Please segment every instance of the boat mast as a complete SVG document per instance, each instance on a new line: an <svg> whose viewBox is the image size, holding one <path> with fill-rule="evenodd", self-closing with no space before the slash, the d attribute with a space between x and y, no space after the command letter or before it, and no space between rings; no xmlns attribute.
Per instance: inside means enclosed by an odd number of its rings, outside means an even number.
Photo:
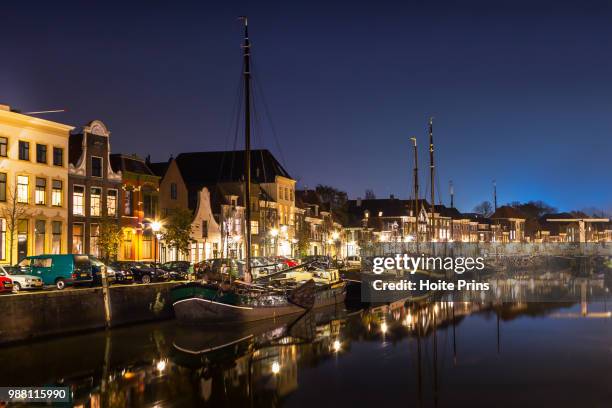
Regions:
<svg viewBox="0 0 612 408"><path fill-rule="evenodd" d="M493 196L494 206L494 210L497 211L497 197L496 184L496 180L493 180Z"/></svg>
<svg viewBox="0 0 612 408"><path fill-rule="evenodd" d="M429 117L429 140L430 162L430 173L431 195L431 232L430 241L433 242L436 236L435 225L435 203L434 172L435 168L434 161L434 154L433 131L433 117Z"/></svg>
<svg viewBox="0 0 612 408"><path fill-rule="evenodd" d="M418 220L419 214L419 197L418 174L418 160L417 141L416 137L412 137L411 139L413 143L414 157L414 165L413 174L414 180L413 180L415 203L415 240L418 247L419 237L419 224Z"/></svg>
<svg viewBox="0 0 612 408"><path fill-rule="evenodd" d="M250 265L251 251L251 208L250 197L251 173L250 154L251 150L250 133L250 45L248 33L248 21L246 16L240 17L244 22L244 33L243 56L244 80L245 120L245 150L244 155L245 181L245 200L244 198L245 212L246 234L245 240L246 246L244 278L245 282L250 283L252 280Z"/></svg>

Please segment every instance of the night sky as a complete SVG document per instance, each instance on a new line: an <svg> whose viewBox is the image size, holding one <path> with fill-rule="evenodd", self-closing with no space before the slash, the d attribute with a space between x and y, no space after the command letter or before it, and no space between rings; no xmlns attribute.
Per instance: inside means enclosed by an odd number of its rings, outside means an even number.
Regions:
<svg viewBox="0 0 612 408"><path fill-rule="evenodd" d="M240 77L242 27L235 17L247 13L253 47L254 73L264 93L256 92L257 126L254 145L272 150L302 187L325 183L346 190L351 197L363 196L367 187L378 195L407 197L411 189L411 136L419 137L423 177L427 169L426 126L428 116L433 115L439 178L443 202L448 203L448 180L454 180L457 207L465 211L492 195L491 181L496 178L500 203L541 199L563 210L597 207L612 211L612 3L605 1L492 1L340 2L310 1L192 2L147 1L141 6L104 1L96 5L83 2L8 2L0 9L2 49L0 68L0 101L23 111L66 108L68 112L43 117L77 126L99 118L112 130L112 152L150 154L154 160L166 160L172 152L231 149L234 144L235 108Z"/></svg>

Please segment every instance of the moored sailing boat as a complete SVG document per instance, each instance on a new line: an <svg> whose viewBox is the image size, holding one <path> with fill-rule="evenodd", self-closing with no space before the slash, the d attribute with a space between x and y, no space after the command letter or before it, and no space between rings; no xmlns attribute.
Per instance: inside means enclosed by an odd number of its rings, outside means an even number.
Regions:
<svg viewBox="0 0 612 408"><path fill-rule="evenodd" d="M194 282L178 286L171 290L174 311L177 318L181 320L203 323L225 323L248 322L277 317L303 312L312 308L343 302L345 294L345 285L334 271L296 271L294 269L281 271L284 275L264 276L268 283L264 285L253 283L251 255L251 162L250 157L251 153L250 60L250 46L247 17L242 17L244 22L243 65L244 90L245 154L244 165L245 239L246 249L241 281L235 281L231 284L204 283Z"/></svg>

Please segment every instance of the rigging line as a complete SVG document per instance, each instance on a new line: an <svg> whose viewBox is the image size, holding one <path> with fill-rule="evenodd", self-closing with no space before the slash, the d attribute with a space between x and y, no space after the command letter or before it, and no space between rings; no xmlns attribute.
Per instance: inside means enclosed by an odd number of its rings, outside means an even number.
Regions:
<svg viewBox="0 0 612 408"><path fill-rule="evenodd" d="M238 109L236 117L236 124L232 150L231 151L231 156L229 177L229 181L233 181L233 176L236 156L238 145L238 141L240 126L240 121L241 115L243 111L241 107L244 100L244 91L240 85L240 109ZM244 63L242 66L242 71L244 71Z"/></svg>
<svg viewBox="0 0 612 408"><path fill-rule="evenodd" d="M261 148L259 152L260 154L261 165L262 169L264 183L267 179L266 170L266 166L264 161L263 148L264 144L262 141L262 150ZM261 128L263 129L263 127ZM263 130L262 131L263 134ZM261 123L260 124L261 126Z"/></svg>
<svg viewBox="0 0 612 408"><path fill-rule="evenodd" d="M263 87L259 80L258 75L253 75L254 81L259 91L267 118L270 123L270 127L278 150L281 158L281 163L286 171L287 163L283 151L281 147L274 123L263 91ZM255 63L252 58L253 71L257 72L255 68Z"/></svg>
<svg viewBox="0 0 612 408"><path fill-rule="evenodd" d="M234 147L236 142L239 124L239 116L241 112L240 108L242 100L242 94L243 92L241 84L242 76L242 72L243 68L241 68L241 72L239 76L233 108L231 112L229 127L229 134L234 133ZM224 168L226 152L229 150L229 142L230 138L226 138L224 151L223 151L218 171L217 180L220 180L223 173L223 168Z"/></svg>
<svg viewBox="0 0 612 408"><path fill-rule="evenodd" d="M256 138L258 138L261 144L259 151L261 170L263 174L263 179L265 183L266 177L266 166L264 160L263 151L265 146L264 137L263 121L260 120L259 112L256 107L255 98L255 92L253 92L252 100L253 100L252 106L253 108L254 121L261 135L256 134ZM256 174L259 179L259 174Z"/></svg>
<svg viewBox="0 0 612 408"><path fill-rule="evenodd" d="M440 187L440 180L439 173L436 166L434 173L434 174L436 182L436 188L438 192L438 200L440 205L442 205L442 191Z"/></svg>

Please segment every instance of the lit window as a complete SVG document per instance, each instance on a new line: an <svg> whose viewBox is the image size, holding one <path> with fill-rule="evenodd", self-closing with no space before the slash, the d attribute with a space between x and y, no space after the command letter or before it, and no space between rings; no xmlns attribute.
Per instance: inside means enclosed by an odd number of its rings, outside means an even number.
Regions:
<svg viewBox="0 0 612 408"><path fill-rule="evenodd" d="M45 205L46 203L46 179L42 178L36 178L35 200L36 205Z"/></svg>
<svg viewBox="0 0 612 408"><path fill-rule="evenodd" d="M94 177L102 177L102 159L103 158L99 157L92 156L91 161L91 175Z"/></svg>
<svg viewBox="0 0 612 408"><path fill-rule="evenodd" d="M79 223L73 224L72 239L73 244L72 253L77 254L83 253L84 247L83 248L84 240L84 228L83 224Z"/></svg>
<svg viewBox="0 0 612 408"><path fill-rule="evenodd" d="M96 257L100 255L98 243L99 231L99 225L97 224L91 224L90 227L90 253Z"/></svg>
<svg viewBox="0 0 612 408"><path fill-rule="evenodd" d="M152 258L153 250L152 252L153 245L152 234L150 230L146 230L143 232L142 241L142 258Z"/></svg>
<svg viewBox="0 0 612 408"><path fill-rule="evenodd" d="M20 203L28 203L29 199L29 177L27 176L18 176L17 179L18 186L17 191L17 201Z"/></svg>
<svg viewBox="0 0 612 408"><path fill-rule="evenodd" d="M132 232L128 230L126 230L123 242L123 255L124 259L131 259L132 257Z"/></svg>
<svg viewBox="0 0 612 408"><path fill-rule="evenodd" d="M37 163L47 163L47 146L42 144L36 144L36 159Z"/></svg>
<svg viewBox="0 0 612 408"><path fill-rule="evenodd" d="M52 206L56 206L61 207L62 205L63 189L61 180L53 180L52 183Z"/></svg>
<svg viewBox="0 0 612 408"><path fill-rule="evenodd" d="M35 220L35 255L45 254L45 240L46 224L44 220Z"/></svg>
<svg viewBox="0 0 612 408"><path fill-rule="evenodd" d="M53 221L52 224L52 234L51 253L56 254L60 254L61 252L61 232L62 226L61 221Z"/></svg>
<svg viewBox="0 0 612 408"><path fill-rule="evenodd" d="M124 215L128 216L132 216L133 214L133 207L132 203L133 199L133 192L130 190L126 190L124 194L125 199L124 206Z"/></svg>
<svg viewBox="0 0 612 408"><path fill-rule="evenodd" d="M0 260L5 260L6 258L6 221L4 218L0 218Z"/></svg>
<svg viewBox="0 0 612 408"><path fill-rule="evenodd" d="M256 220L252 220L251 223L251 233L252 235L256 235L259 234L258 221Z"/></svg>
<svg viewBox="0 0 612 408"><path fill-rule="evenodd" d="M73 188L73 214L76 215L84 216L84 187L76 185Z"/></svg>
<svg viewBox="0 0 612 408"><path fill-rule="evenodd" d="M7 174L5 173L0 173L0 201L6 201L7 181Z"/></svg>
<svg viewBox="0 0 612 408"><path fill-rule="evenodd" d="M111 216L115 216L116 215L117 203L117 190L108 190L107 193L107 215Z"/></svg>
<svg viewBox="0 0 612 408"><path fill-rule="evenodd" d="M91 189L90 202L90 215L93 216L100 216L101 210L101 188L96 187L92 187Z"/></svg>

